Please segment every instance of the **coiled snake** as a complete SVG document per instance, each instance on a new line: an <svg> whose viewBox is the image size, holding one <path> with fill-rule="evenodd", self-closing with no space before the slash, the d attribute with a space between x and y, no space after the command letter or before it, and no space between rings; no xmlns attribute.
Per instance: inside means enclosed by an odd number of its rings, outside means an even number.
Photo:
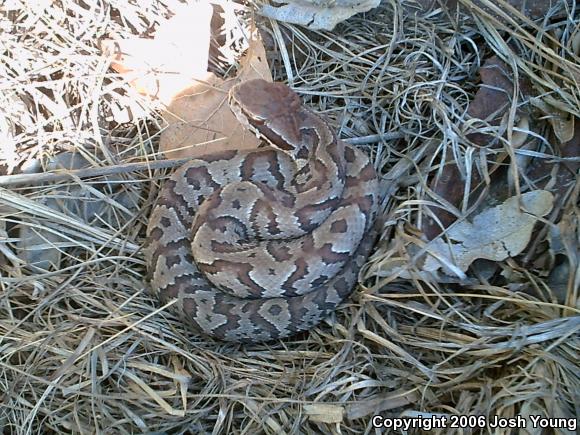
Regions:
<svg viewBox="0 0 580 435"><path fill-rule="evenodd" d="M164 302L176 297L179 313L201 331L223 340L248 342L266 341L287 336L311 328L333 311L342 300L350 294L375 239L374 221L377 210L378 180L374 169L366 154L337 139L330 127L318 116L304 107L296 94L283 84L252 80L234 86L229 93L230 107L241 123L271 144L252 150L223 151L190 161L175 171L162 187L147 228L146 256L150 286Z"/></svg>

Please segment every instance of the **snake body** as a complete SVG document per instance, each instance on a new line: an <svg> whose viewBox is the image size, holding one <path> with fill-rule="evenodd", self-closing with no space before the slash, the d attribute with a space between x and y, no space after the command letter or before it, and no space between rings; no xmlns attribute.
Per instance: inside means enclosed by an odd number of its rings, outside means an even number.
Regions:
<svg viewBox="0 0 580 435"><path fill-rule="evenodd" d="M178 312L200 331L223 340L245 342L267 341L310 329L333 311L351 292L376 236L374 223L377 210L378 180L370 159L362 152L337 139L330 127L318 116L303 106L298 96L284 84L253 80L233 86L229 95L230 108L243 124L270 144L254 150L221 151L188 162L173 173L163 185L149 221L145 251L150 285L164 303L176 297Z"/></svg>

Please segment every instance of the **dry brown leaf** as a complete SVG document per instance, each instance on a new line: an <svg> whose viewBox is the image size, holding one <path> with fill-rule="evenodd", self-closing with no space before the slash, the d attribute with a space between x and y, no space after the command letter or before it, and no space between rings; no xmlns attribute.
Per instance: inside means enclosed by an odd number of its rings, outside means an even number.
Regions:
<svg viewBox="0 0 580 435"><path fill-rule="evenodd" d="M570 142L574 136L575 128L575 116L559 108L556 101L548 96L543 97L535 97L530 100L532 104L544 113L551 124L555 134L560 142Z"/></svg>
<svg viewBox="0 0 580 435"><path fill-rule="evenodd" d="M507 65L495 55L487 59L480 69L480 73L482 84L468 108L468 113L471 117L487 121L490 125L498 126L507 115L514 86L513 79ZM440 175L432 180L432 190L439 196L454 206L458 209L464 197L465 180L455 162L450 160L445 165ZM434 219L426 220L422 230L428 239L432 240L440 234L443 228L447 228L456 220L456 216L446 209L432 207L431 211L442 224L438 225ZM472 142L482 147L495 146L495 135L477 131L467 134L467 138ZM512 147L519 148L524 143L528 134L520 131L514 131L512 138ZM470 186L477 186L481 181L481 176L476 170L470 174ZM520 79L520 88L527 88L524 82ZM526 124L527 120L524 114L521 124ZM519 125L520 130L527 130L527 126ZM501 154L498 158L502 158Z"/></svg>
<svg viewBox="0 0 580 435"><path fill-rule="evenodd" d="M265 4L260 11L262 15L280 21L298 24L314 30L333 30L336 25L341 22L360 12L366 12L378 6L381 0L274 0L272 5Z"/></svg>
<svg viewBox="0 0 580 435"><path fill-rule="evenodd" d="M258 139L241 125L230 110L227 100L228 91L238 81L260 78L270 81L272 80L264 49L261 40L255 39L250 42L247 55L242 59L240 73L236 79L225 81L209 73L206 82L199 82L184 90L174 98L167 108L165 118L169 125L161 135L160 144L160 150L169 158L198 157L213 152L229 149L247 149L256 148L259 143Z"/></svg>
<svg viewBox="0 0 580 435"><path fill-rule="evenodd" d="M472 117L488 121L492 125L499 125L504 114L508 110L514 87L513 78L508 66L500 59L494 55L488 59L480 69L480 74L482 83L468 109L468 114ZM488 146L493 143L493 135L484 134L476 132L468 135L469 140L481 146Z"/></svg>
<svg viewBox="0 0 580 435"><path fill-rule="evenodd" d="M173 17L159 26L153 39L143 38L136 38L120 40L103 40L100 44L101 50L107 55L113 57L112 68L124 76L138 92L154 97L165 103L169 102L173 96L192 83L192 78L204 78L207 74L210 38L210 25L213 9L207 2L196 2L180 8Z"/></svg>
<svg viewBox="0 0 580 435"><path fill-rule="evenodd" d="M501 261L520 254L529 242L534 225L539 218L550 212L553 206L553 196L549 191L539 190L526 193L519 198L515 196L508 199L502 204L486 210L474 217L473 222L465 221L455 224L447 233L448 243L440 238L431 243L428 249L430 254L427 258L423 269L427 271L436 271L442 267L448 274L453 273L446 265L452 264L462 271L466 271L473 261L480 258L496 261Z"/></svg>
<svg viewBox="0 0 580 435"><path fill-rule="evenodd" d="M104 52L115 57L111 67L123 75L138 92L155 98L166 104L165 118L169 125L160 137L160 150L168 158L198 157L208 153L228 149L249 149L258 147L259 141L241 126L230 110L227 101L228 90L238 81L261 78L272 81L264 47L259 39L251 40L246 55L242 60L240 72L237 78L226 81L207 71L213 10L209 4L201 2L185 6L172 18L160 26L153 39L136 38L119 41L105 40L100 43Z"/></svg>
<svg viewBox="0 0 580 435"><path fill-rule="evenodd" d="M416 403L420 398L420 394L415 390L409 390L401 389L399 390L387 393L378 394L369 399L362 399L348 405L346 415L348 420L353 420L362 418L366 418L370 416L379 414L382 412L403 407L411 403Z"/></svg>
<svg viewBox="0 0 580 435"><path fill-rule="evenodd" d="M345 410L342 406L327 404L318 403L312 404L304 405L304 411L310 420L315 422L324 423L337 424L342 422Z"/></svg>
<svg viewBox="0 0 580 435"><path fill-rule="evenodd" d="M567 142L558 144L559 153L561 157L570 160L561 160L537 159L531 163L527 176L539 188L549 190L555 195L557 204L565 199L577 181L580 167L580 162L571 160L580 155L580 122L576 118L573 137ZM556 222L560 220L562 211L555 218Z"/></svg>

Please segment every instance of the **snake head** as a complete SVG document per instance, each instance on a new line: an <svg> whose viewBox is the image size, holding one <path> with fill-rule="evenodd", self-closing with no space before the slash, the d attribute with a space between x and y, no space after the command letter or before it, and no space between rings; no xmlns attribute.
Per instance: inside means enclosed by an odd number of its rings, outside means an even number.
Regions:
<svg viewBox="0 0 580 435"><path fill-rule="evenodd" d="M259 136L264 136L268 141L281 148L287 150L294 149L301 139L300 125L303 114L301 101L297 94L284 84L268 82L261 79L254 79L237 84L230 90L229 101L231 109L241 123L252 130Z"/></svg>
<svg viewBox="0 0 580 435"><path fill-rule="evenodd" d="M287 86L281 83L268 82L261 79L255 79L240 83L233 87L230 92L230 104L239 106L244 114L249 120L264 121L281 117L286 117L295 113L300 110L301 104L300 97Z"/></svg>

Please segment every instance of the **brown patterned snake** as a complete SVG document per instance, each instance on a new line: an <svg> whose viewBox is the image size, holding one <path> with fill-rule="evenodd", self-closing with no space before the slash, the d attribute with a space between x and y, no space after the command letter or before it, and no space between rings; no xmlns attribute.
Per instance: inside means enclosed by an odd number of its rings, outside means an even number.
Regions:
<svg viewBox="0 0 580 435"><path fill-rule="evenodd" d="M303 106L298 96L284 84L253 80L236 85L230 92L230 108L244 125L268 141L270 145L247 151L223 151L190 161L180 168L165 182L151 216L147 233L146 254L150 284L164 302L176 297L179 313L201 331L224 340L248 342L266 341L287 336L312 327L333 311L342 300L350 294L375 239L374 221L377 210L378 181L374 168L365 154L339 140L323 120Z"/></svg>

